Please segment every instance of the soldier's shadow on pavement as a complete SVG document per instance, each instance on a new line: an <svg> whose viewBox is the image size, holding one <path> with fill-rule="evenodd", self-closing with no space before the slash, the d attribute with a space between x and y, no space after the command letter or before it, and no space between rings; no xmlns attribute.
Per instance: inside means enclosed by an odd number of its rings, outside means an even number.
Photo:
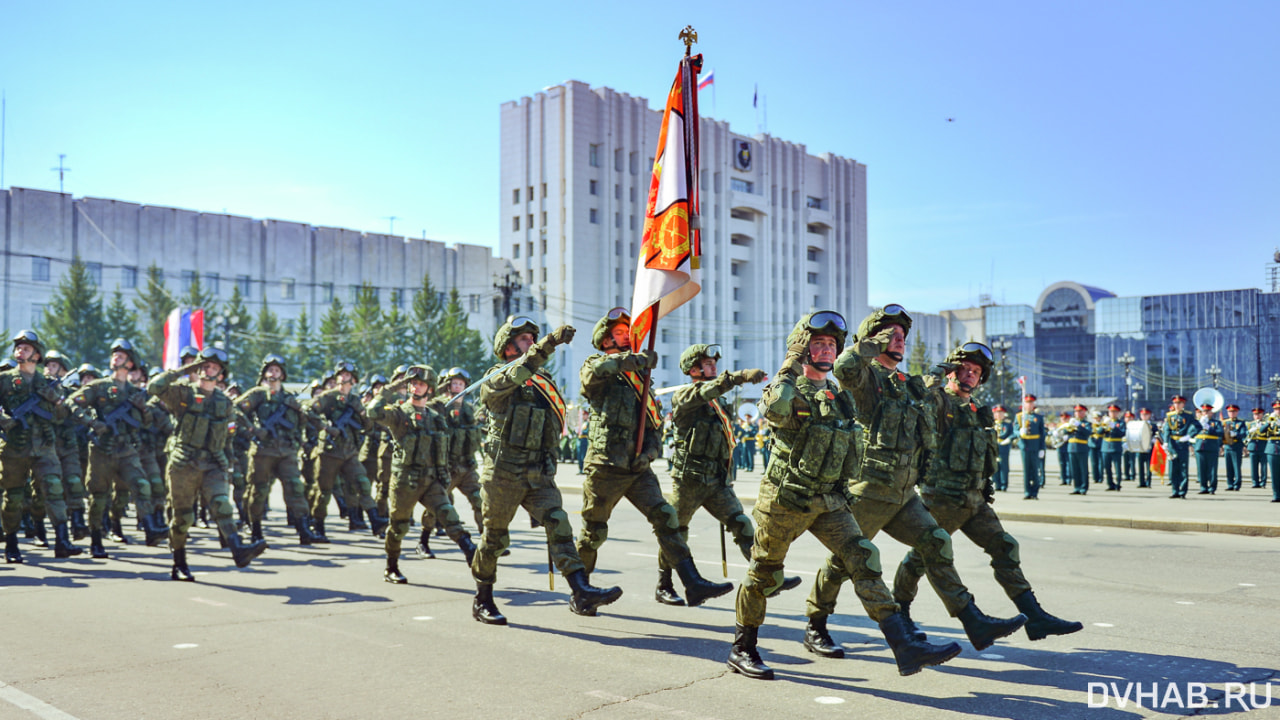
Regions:
<svg viewBox="0 0 1280 720"><path fill-rule="evenodd" d="M197 585L220 588L232 591L261 596L272 596L285 598L285 605L306 605L373 602L380 603L393 601L390 597L367 595L326 588L292 586L273 588L256 588L213 582L197 577Z"/></svg>
<svg viewBox="0 0 1280 720"><path fill-rule="evenodd" d="M686 635L647 633L628 633L626 637L612 637L570 630L546 628L532 625L521 625L512 623L512 627L533 632L572 638L607 646L650 651L671 655L678 655L723 663L728 650L728 642L718 639L692 638ZM620 619L638 619L631 616L619 615Z"/></svg>

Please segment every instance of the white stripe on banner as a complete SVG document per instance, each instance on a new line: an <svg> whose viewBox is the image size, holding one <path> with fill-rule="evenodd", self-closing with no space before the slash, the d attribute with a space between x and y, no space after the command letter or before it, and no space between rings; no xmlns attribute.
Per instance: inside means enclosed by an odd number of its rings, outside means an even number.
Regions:
<svg viewBox="0 0 1280 720"><path fill-rule="evenodd" d="M45 720L79 720L76 717L60 710L55 707L0 681L0 699Z"/></svg>

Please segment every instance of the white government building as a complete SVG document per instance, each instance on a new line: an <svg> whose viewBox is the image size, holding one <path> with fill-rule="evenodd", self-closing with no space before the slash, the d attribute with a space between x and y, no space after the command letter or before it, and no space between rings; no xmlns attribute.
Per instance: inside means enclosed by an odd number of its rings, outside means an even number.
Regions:
<svg viewBox="0 0 1280 720"><path fill-rule="evenodd" d="M657 388L683 383L677 362L681 351L694 342L719 343L725 348L721 369L760 367L772 374L781 363L786 335L801 315L813 309L837 309L856 325L867 309L866 165L829 153L810 155L805 146L763 134L750 136L732 131L727 122L701 118L703 292L659 323L657 350L663 358L653 377ZM629 308L661 115L646 99L571 80L501 106L500 255L514 264L535 307L521 307L553 327L566 322L580 330L573 343L556 357L556 380L571 398L581 393L577 370L591 352L591 327L612 306Z"/></svg>

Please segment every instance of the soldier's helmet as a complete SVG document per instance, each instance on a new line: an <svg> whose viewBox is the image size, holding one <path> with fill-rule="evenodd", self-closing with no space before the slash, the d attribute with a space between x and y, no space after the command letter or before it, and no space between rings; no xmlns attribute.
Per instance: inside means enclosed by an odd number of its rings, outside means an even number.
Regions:
<svg viewBox="0 0 1280 720"><path fill-rule="evenodd" d="M985 344L977 342L968 342L952 350L946 358L945 362L958 364L965 360L978 364L981 369L981 377L980 384L987 382L993 369L993 358L991 349Z"/></svg>
<svg viewBox="0 0 1280 720"><path fill-rule="evenodd" d="M194 360L199 356L200 350L192 345L185 345L179 353L179 359L182 364L186 364Z"/></svg>
<svg viewBox="0 0 1280 720"><path fill-rule="evenodd" d="M845 319L840 313L833 311L816 311L805 315L799 320L788 335L787 340L788 345L814 335L828 335L835 339L837 347L837 354L842 353L844 349L847 337L847 325Z"/></svg>
<svg viewBox="0 0 1280 720"><path fill-rule="evenodd" d="M433 368L424 364L413 364L406 371L407 376L424 382L433 390L435 389L437 380L436 373Z"/></svg>
<svg viewBox="0 0 1280 720"><path fill-rule="evenodd" d="M149 375L150 369L148 365L145 361L140 360L138 365L136 366L135 371L141 372L144 377L146 377Z"/></svg>
<svg viewBox="0 0 1280 720"><path fill-rule="evenodd" d="M45 360L46 349L35 332L29 329L25 329L18 332L12 339L13 347L16 349L18 345L25 344L31 346L39 355L38 363L43 363Z"/></svg>
<svg viewBox="0 0 1280 720"><path fill-rule="evenodd" d="M538 324L532 319L526 316L510 315L506 320L496 331L494 339L494 353L500 359L505 359L504 350L519 334L530 331L535 337L541 332Z"/></svg>
<svg viewBox="0 0 1280 720"><path fill-rule="evenodd" d="M199 352L197 359L202 362L215 362L220 366L222 373L224 379L229 371L229 359L227 353L220 348L211 346L205 348Z"/></svg>
<svg viewBox="0 0 1280 720"><path fill-rule="evenodd" d="M592 336L592 343L595 348L599 350L603 350L603 342L605 338L609 336L612 326L616 324L624 322L629 325L631 321L629 313L625 308L619 307L615 307L606 313L594 326Z"/></svg>
<svg viewBox="0 0 1280 720"><path fill-rule="evenodd" d="M408 364L402 364L397 366L393 372L391 379L393 382L397 381L403 377L408 368Z"/></svg>
<svg viewBox="0 0 1280 720"><path fill-rule="evenodd" d="M267 368L272 365L276 365L280 369L282 377L282 381L287 381L288 378L286 361L280 354L272 353L265 356L262 361L259 374L259 381L264 376Z"/></svg>
<svg viewBox="0 0 1280 720"><path fill-rule="evenodd" d="M18 365L16 360L12 357L8 357L1 361L0 362L0 371L5 371L17 368Z"/></svg>
<svg viewBox="0 0 1280 720"><path fill-rule="evenodd" d="M888 325L899 325L904 330L904 339L910 332L912 324L912 319L902 306L897 304L890 304L871 313L860 323L857 334L857 338L864 339L871 337Z"/></svg>
<svg viewBox="0 0 1280 720"><path fill-rule="evenodd" d="M351 374L353 382L359 382L359 373L354 363L343 360L336 363L332 373L335 378L342 372L347 372Z"/></svg>
<svg viewBox="0 0 1280 720"><path fill-rule="evenodd" d="M458 378L463 380L464 384L470 384L471 380L470 374L463 367L455 366L447 370L440 374L438 385L438 389L447 391L447 387L454 378Z"/></svg>
<svg viewBox="0 0 1280 720"><path fill-rule="evenodd" d="M148 374L148 378L153 378L160 374L163 370L158 366L151 368Z"/></svg>
<svg viewBox="0 0 1280 720"><path fill-rule="evenodd" d="M56 350L51 350L42 356L46 365L50 363L56 363L63 369L64 373L70 373L73 369L73 365L72 361L60 352Z"/></svg>
<svg viewBox="0 0 1280 720"><path fill-rule="evenodd" d="M368 387L371 391L377 384L385 385L389 384L387 377L379 373L375 373L368 378Z"/></svg>
<svg viewBox="0 0 1280 720"><path fill-rule="evenodd" d="M91 364L86 362L81 365L76 369L75 373L82 384L86 383L93 379L97 379L101 377L102 373L97 368Z"/></svg>
<svg viewBox="0 0 1280 720"><path fill-rule="evenodd" d="M227 383L226 392L229 394L233 393L238 396L244 391L240 382L236 380L232 380Z"/></svg>
<svg viewBox="0 0 1280 720"><path fill-rule="evenodd" d="M706 358L711 358L718 360L722 357L721 350L721 346L717 344L694 344L684 350L679 359L679 366L683 374L688 374L692 369L695 364Z"/></svg>
<svg viewBox="0 0 1280 720"><path fill-rule="evenodd" d="M131 342L124 338L118 338L113 341L109 351L113 354L118 351L125 353L135 368L140 367L142 363L139 356Z"/></svg>

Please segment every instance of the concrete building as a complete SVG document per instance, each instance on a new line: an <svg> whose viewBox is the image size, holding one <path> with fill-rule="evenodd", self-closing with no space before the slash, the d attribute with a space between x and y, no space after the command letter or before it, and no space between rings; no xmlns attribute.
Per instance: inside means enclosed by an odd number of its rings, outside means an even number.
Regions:
<svg viewBox="0 0 1280 720"><path fill-rule="evenodd" d="M805 146L766 135L749 136L732 130L727 123L703 117L701 127L702 294L659 323L657 349L663 358L654 376L656 386L682 383L677 357L694 342L722 343L725 355L721 368L761 367L772 373L781 362L786 334L802 314L814 308L840 310L855 324L867 308L866 166L832 154L810 155ZM646 99L572 80L501 106L501 169L498 193L500 254L516 267L535 304L522 310L537 313L550 327L569 322L580 330L573 344L558 355L556 379L571 396L579 392L578 367L591 352L590 329L607 310L618 305L629 308L661 115Z"/></svg>
<svg viewBox="0 0 1280 720"><path fill-rule="evenodd" d="M440 293L457 287L472 326L490 339L510 300L519 303L520 293L509 299L497 287L513 270L488 247L459 244L450 248L439 242L282 221L162 207L20 188L0 190L0 227L4 244L2 324L11 330L35 326L72 259L78 255L105 296L119 288L129 301L145 286L147 268L154 262L164 271L168 289L181 297L197 272L203 287L225 302L236 285L253 312L265 301L290 331L304 308L315 326L335 295L349 308L362 282L375 286L385 310L395 301L407 311L427 272Z"/></svg>

